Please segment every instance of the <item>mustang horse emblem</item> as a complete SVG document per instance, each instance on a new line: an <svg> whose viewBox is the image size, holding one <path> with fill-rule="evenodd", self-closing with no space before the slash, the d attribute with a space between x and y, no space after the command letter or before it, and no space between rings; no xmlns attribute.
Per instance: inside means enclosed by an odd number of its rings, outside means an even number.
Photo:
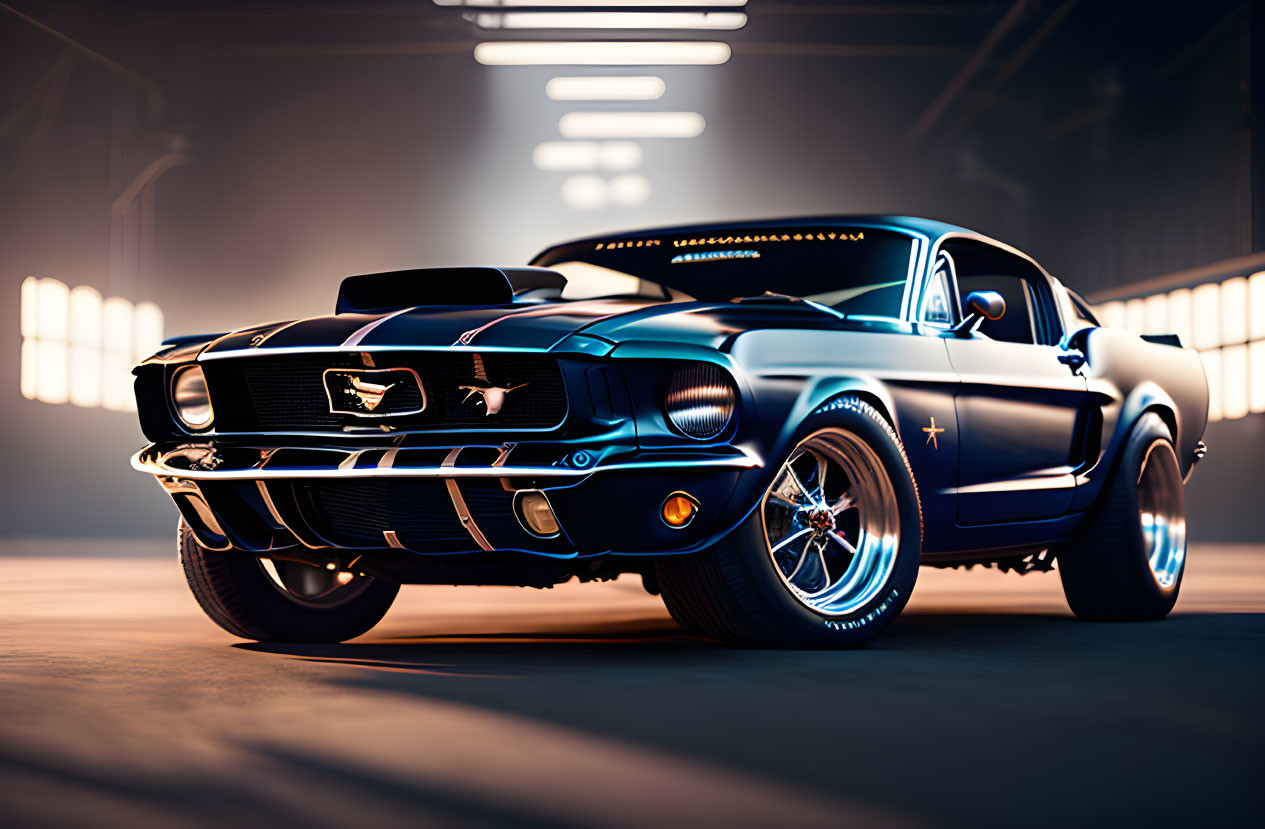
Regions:
<svg viewBox="0 0 1265 829"><path fill-rule="evenodd" d="M378 384L365 381L353 375L345 375L349 381L351 388L345 390L347 394L356 396L365 410L372 411L380 404L386 392L397 384L393 383L388 385Z"/></svg>
<svg viewBox="0 0 1265 829"><path fill-rule="evenodd" d="M481 354L473 355L475 379L472 384L459 386L459 389L468 392L462 402L466 402L476 395L480 395L480 399L486 408L485 417L498 413L502 407L509 392L530 385L525 383L510 387L501 387L493 385L489 382Z"/></svg>

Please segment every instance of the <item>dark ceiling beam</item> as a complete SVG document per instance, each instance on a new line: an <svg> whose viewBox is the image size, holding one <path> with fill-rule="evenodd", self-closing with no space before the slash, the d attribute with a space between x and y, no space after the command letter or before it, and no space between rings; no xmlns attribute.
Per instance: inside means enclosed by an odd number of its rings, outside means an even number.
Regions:
<svg viewBox="0 0 1265 829"><path fill-rule="evenodd" d="M245 47L239 50L243 54L260 57L331 57L429 55L446 55L472 52L478 41L439 41L387 42L316 43L287 45L261 45Z"/></svg>
<svg viewBox="0 0 1265 829"><path fill-rule="evenodd" d="M1043 43L1066 18L1077 4L1078 0L1064 0L1012 55L1004 61L985 88L985 94L978 97L949 132L950 137L956 136L966 129L989 104L997 100L996 93L1032 56Z"/></svg>
<svg viewBox="0 0 1265 829"><path fill-rule="evenodd" d="M965 50L955 46L912 44L842 44L820 43L771 43L736 41L730 44L733 55L745 56L784 57L896 58L910 58L951 59L961 57Z"/></svg>
<svg viewBox="0 0 1265 829"><path fill-rule="evenodd" d="M950 4L874 3L865 4L859 3L788 3L774 2L747 7L749 12L761 16L782 14L789 15L850 16L961 16L984 15L992 13L995 7L989 4L954 5Z"/></svg>
<svg viewBox="0 0 1265 829"><path fill-rule="evenodd" d="M10 13L61 42L142 89L146 94L151 116L156 119L161 117L163 109L163 96L159 87L148 79L110 59L37 19L5 3L0 3L0 8Z"/></svg>
<svg viewBox="0 0 1265 829"><path fill-rule="evenodd" d="M1014 27L1028 10L1028 0L1017 0L1010 9L986 36L972 56L919 117L907 135L905 141L907 147L912 147L921 141L956 98L985 64L1001 41Z"/></svg>

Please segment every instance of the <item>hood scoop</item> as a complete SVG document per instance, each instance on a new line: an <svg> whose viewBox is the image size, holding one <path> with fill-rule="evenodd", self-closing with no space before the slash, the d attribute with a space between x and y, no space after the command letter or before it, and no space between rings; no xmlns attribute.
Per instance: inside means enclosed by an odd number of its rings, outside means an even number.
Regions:
<svg viewBox="0 0 1265 829"><path fill-rule="evenodd" d="M346 277L341 283L334 313L383 313L416 306L472 306L503 305L512 303L516 284L520 290L535 287L538 283L565 282L560 274L540 268L448 267L397 271Z"/></svg>

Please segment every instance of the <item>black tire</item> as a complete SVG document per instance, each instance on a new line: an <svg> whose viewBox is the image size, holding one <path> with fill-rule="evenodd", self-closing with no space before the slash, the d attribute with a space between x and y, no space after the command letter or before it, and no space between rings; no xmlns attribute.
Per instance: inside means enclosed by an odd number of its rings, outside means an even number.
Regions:
<svg viewBox="0 0 1265 829"><path fill-rule="evenodd" d="M1106 621L1142 621L1162 619L1174 608L1184 573L1185 549L1185 510L1181 476L1168 427L1158 415L1147 412L1136 423L1122 451L1120 460L1077 540L1057 551L1057 565L1068 604L1078 619ZM1154 503L1156 486L1163 486L1167 513L1177 522L1166 521L1164 526L1180 537L1180 544L1169 543L1177 553L1174 572L1164 571L1158 576L1150 564L1151 550L1141 517L1142 502ZM1159 511L1147 506L1150 515ZM1159 537L1155 529L1150 537Z"/></svg>
<svg viewBox="0 0 1265 829"><path fill-rule="evenodd" d="M195 599L209 618L229 633L242 638L264 642L341 642L367 632L384 616L398 593L399 585L368 577L358 577L355 587L325 603L304 601L286 592L274 581L255 556L239 550L216 551L201 546L182 520L178 533L178 548L184 574Z"/></svg>
<svg viewBox="0 0 1265 829"><path fill-rule="evenodd" d="M896 511L892 519L899 532L893 565L872 599L847 614L833 614L812 608L793 592L784 573L775 564L765 530L764 501L734 530L706 549L691 554L662 557L655 565L664 602L674 619L689 631L737 646L799 648L855 648L872 640L900 613L913 590L919 568L922 539L922 517L916 485L900 440L886 420L869 404L855 397L844 397L822 407L802 423L794 441L795 448L823 430L848 433L873 452L891 485Z"/></svg>

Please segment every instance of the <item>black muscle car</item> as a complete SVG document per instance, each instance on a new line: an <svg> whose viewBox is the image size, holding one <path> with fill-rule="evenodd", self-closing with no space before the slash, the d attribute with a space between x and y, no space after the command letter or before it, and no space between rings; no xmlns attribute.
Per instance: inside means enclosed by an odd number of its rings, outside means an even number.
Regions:
<svg viewBox="0 0 1265 829"><path fill-rule="evenodd" d="M1170 612L1180 587L1186 551L1183 486L1202 450L1208 395L1200 359L1173 336L1138 336L1100 327L1086 303L1021 252L969 230L914 218L844 216L659 229L581 240L548 248L526 268L445 268L348 277L331 315L171 341L135 370L140 419L151 444L133 457L134 468L154 475L180 509L180 553L189 584L207 614L232 634L258 640L342 640L364 633L384 615L402 583L549 585L638 574L686 629L727 642L779 646L853 646L870 640L902 610L921 565L993 564L1014 571L1058 568L1070 606L1083 619L1158 619Z"/></svg>

